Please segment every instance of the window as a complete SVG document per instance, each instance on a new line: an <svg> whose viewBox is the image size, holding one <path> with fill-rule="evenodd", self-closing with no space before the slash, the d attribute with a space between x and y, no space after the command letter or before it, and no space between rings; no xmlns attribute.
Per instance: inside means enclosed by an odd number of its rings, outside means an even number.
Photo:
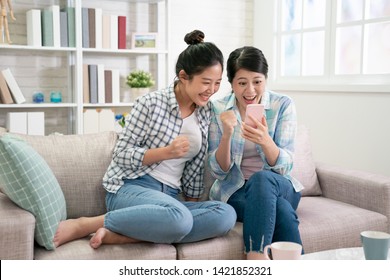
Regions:
<svg viewBox="0 0 390 280"><path fill-rule="evenodd" d="M272 45L268 49L272 50L272 84L281 87L287 88L293 85L307 88L311 85L323 85L328 89L332 86L348 85L351 91L362 85L369 86L376 85L381 87L380 91L390 92L390 1L384 0L276 0L274 5L259 4L256 9L265 9L274 14L272 29L274 40L269 40ZM255 23L255 32L263 27L256 26L261 20Z"/></svg>

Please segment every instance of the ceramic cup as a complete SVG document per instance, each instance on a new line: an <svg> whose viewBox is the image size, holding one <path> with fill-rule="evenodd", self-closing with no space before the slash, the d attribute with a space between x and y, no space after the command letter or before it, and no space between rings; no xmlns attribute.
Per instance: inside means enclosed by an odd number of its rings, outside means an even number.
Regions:
<svg viewBox="0 0 390 280"><path fill-rule="evenodd" d="M266 246L264 249L264 253L267 259L278 260L297 260L301 258L302 247L300 244L292 242L275 242ZM271 252L271 257L270 255Z"/></svg>
<svg viewBox="0 0 390 280"><path fill-rule="evenodd" d="M367 260L386 260L387 258L390 245L390 234L385 232L375 231L363 231L360 235L366 261Z"/></svg>

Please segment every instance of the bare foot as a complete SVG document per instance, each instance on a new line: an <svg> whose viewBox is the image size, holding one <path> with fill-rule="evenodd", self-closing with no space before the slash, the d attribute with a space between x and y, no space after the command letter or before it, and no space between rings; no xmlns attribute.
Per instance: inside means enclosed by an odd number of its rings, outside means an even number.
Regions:
<svg viewBox="0 0 390 280"><path fill-rule="evenodd" d="M95 249L99 248L102 244L120 244L133 243L138 242L138 240L122 235L113 232L105 228L99 228L93 236L90 241L90 246Z"/></svg>
<svg viewBox="0 0 390 280"><path fill-rule="evenodd" d="M84 237L94 232L98 229L103 226L104 220L104 215L100 216L94 217L83 217L76 219L70 219L63 221L61 221L54 236L53 241L55 248L59 246L70 241Z"/></svg>

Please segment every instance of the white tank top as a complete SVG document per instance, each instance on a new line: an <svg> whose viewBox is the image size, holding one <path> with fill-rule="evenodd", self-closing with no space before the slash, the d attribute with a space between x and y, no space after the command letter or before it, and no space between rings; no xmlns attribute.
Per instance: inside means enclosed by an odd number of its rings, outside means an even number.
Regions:
<svg viewBox="0 0 390 280"><path fill-rule="evenodd" d="M185 165L186 161L189 161L199 153L201 147L202 137L200 128L198 120L194 111L192 114L184 119L180 133L180 135L187 136L190 144L190 148L188 152L184 157L177 159L164 160L153 170L149 173L152 177L169 186L174 188L181 189L181 179L182 175Z"/></svg>

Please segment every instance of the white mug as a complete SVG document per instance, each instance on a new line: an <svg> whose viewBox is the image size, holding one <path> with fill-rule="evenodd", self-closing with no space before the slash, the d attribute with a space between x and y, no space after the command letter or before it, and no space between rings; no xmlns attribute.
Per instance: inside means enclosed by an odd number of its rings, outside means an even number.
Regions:
<svg viewBox="0 0 390 280"><path fill-rule="evenodd" d="M266 246L264 249L264 254L267 259L271 260L297 260L301 258L302 246L300 244L292 242L286 242L282 241L280 242L275 242L271 244ZM271 258L269 255L269 251L271 251Z"/></svg>

